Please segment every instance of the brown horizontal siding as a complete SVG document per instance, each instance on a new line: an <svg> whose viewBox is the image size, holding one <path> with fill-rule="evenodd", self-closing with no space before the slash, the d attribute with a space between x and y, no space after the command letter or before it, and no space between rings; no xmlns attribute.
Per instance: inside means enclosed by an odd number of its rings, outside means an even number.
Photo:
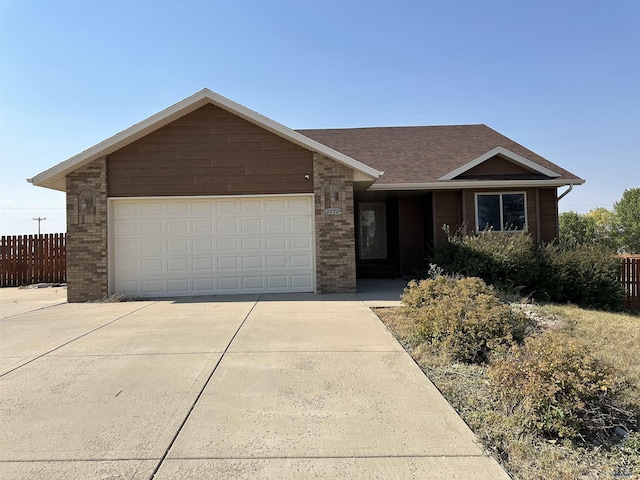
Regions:
<svg viewBox="0 0 640 480"><path fill-rule="evenodd" d="M300 155L298 151L280 151L276 157L269 151L249 151L235 150L227 153L227 157L219 158L208 150L201 151L171 151L149 152L118 152L117 157L118 161L127 163L119 167L124 169L135 168L148 168L150 162L154 162L154 166L166 168L181 166L183 160L188 160L203 167L216 166L228 166L230 157L234 160L233 166L241 165L246 166L254 166L259 162L259 166L283 166L309 169L305 162L297 162L297 165L291 165L290 159L298 159ZM181 163L175 163L178 159ZM117 169L111 169L116 173Z"/></svg>
<svg viewBox="0 0 640 480"><path fill-rule="evenodd" d="M424 225L423 204L422 197L400 197L398 200L399 232L399 252L400 270L401 274L415 274L417 270L423 269L425 256Z"/></svg>
<svg viewBox="0 0 640 480"><path fill-rule="evenodd" d="M124 147L126 152L196 152L211 151L219 155L225 152L244 151L279 151L296 150L307 151L294 144L286 142L270 141L271 142L249 141L228 141L228 136L212 135L214 136L205 136L201 141L195 142L182 142L176 141L163 143L161 142L155 142L136 143L135 145Z"/></svg>
<svg viewBox="0 0 640 480"><path fill-rule="evenodd" d="M256 195L281 194L291 188L289 184L274 183L267 185L261 183L257 184L243 183L239 184L230 183L226 184L204 184L188 185L188 190L184 184L172 184L162 185L162 194L158 193L158 185L136 185L135 189L136 194L132 196L130 186L113 187L110 197L149 196L206 196L229 195Z"/></svg>
<svg viewBox="0 0 640 480"><path fill-rule="evenodd" d="M487 179L507 179L511 178L515 179L524 178L548 178L544 176L525 168L498 155L497 155L470 169L457 177L457 179L474 179L478 178Z"/></svg>
<svg viewBox="0 0 640 480"><path fill-rule="evenodd" d="M190 170L190 174L194 175L197 183L199 178L213 176L225 181L228 176L243 176L243 179L248 181L250 176L254 177L268 175L272 174L274 166L261 166L257 167L237 165L224 167L214 166L210 166L210 162L204 161L205 163L194 162ZM148 168L140 167L127 168L127 176L119 179L119 182L130 184L137 181L145 181L145 179L155 177L154 173L150 173ZM172 163L165 163L163 167L156 166L156 168L162 168L162 177L170 179L179 177L183 177L184 169L173 165L177 162L173 161ZM293 167L287 167L290 173L296 173L302 176L308 173L308 168L304 166L297 166ZM293 179L297 182L299 179Z"/></svg>
<svg viewBox="0 0 640 480"><path fill-rule="evenodd" d="M461 208L461 191L435 191L433 195L434 241L436 245L441 242L446 241L447 237L446 233L443 229L443 225L448 225L452 234L459 229L462 223Z"/></svg>
<svg viewBox="0 0 640 480"><path fill-rule="evenodd" d="M557 199L557 191L554 187L549 189L539 189L539 198L540 238L539 240L543 242L552 242L558 235L558 222Z"/></svg>
<svg viewBox="0 0 640 480"><path fill-rule="evenodd" d="M312 153L216 106L206 105L109 155L107 161L108 195L112 197L133 196L274 194L313 193L313 167Z"/></svg>

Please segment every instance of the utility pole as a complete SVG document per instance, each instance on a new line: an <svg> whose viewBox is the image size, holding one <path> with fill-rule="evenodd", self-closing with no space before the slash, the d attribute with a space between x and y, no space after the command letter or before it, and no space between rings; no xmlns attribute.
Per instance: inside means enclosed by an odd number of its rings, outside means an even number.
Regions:
<svg viewBox="0 0 640 480"><path fill-rule="evenodd" d="M46 217L37 217L32 219L38 222L38 236L40 236L40 227L41 221L46 220Z"/></svg>

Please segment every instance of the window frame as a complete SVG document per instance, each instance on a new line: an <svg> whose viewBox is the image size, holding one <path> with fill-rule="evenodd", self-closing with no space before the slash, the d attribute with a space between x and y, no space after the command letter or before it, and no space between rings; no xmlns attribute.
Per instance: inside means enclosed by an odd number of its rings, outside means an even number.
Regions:
<svg viewBox="0 0 640 480"><path fill-rule="evenodd" d="M500 231L494 228L490 229L495 232L506 233L516 233L527 232L529 227L528 220L528 214L527 191L498 191L496 192L475 192L474 195L475 219L476 233L481 232L480 225L478 199L479 196L487 196L496 195L499 197ZM503 195L522 195L524 202L524 225L522 229L504 230L504 210Z"/></svg>

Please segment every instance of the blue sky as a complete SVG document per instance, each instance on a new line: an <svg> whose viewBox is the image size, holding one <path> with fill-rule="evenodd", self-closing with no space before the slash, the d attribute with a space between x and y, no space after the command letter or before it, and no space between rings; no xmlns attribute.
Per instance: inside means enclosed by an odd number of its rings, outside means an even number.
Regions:
<svg viewBox="0 0 640 480"><path fill-rule="evenodd" d="M579 1L559 0L513 1L475 0L369 1L351 0L173 0L0 0L0 235L36 233L35 217L44 217L42 232L64 232L64 193L31 186L25 180L205 87L292 128L313 128L484 123L587 180L561 201L561 209L584 212L597 207L611 208L626 188L640 187L640 3L636 0Z"/></svg>

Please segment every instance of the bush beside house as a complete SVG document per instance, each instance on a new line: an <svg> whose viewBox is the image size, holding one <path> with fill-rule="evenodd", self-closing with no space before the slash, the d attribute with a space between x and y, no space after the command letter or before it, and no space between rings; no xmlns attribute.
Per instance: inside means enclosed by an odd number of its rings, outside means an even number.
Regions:
<svg viewBox="0 0 640 480"><path fill-rule="evenodd" d="M410 282L403 299L404 310L406 315L415 326L414 336L417 343L425 342L442 349L451 360L469 363L483 363L488 360L491 349L498 343L509 343L523 340L529 322L525 315L512 309L500 301L494 289L479 278L468 277L459 279L445 276L437 276L436 278Z"/></svg>
<svg viewBox="0 0 640 480"><path fill-rule="evenodd" d="M458 274L478 277L502 290L513 291L538 299L562 303L571 302L583 307L618 311L622 309L625 292L619 280L620 262L614 255L614 251L600 245L578 244L571 245L563 244L536 245L529 234L484 231L475 236L461 233L450 235L448 241L438 246L435 251L435 262L449 274Z"/></svg>

